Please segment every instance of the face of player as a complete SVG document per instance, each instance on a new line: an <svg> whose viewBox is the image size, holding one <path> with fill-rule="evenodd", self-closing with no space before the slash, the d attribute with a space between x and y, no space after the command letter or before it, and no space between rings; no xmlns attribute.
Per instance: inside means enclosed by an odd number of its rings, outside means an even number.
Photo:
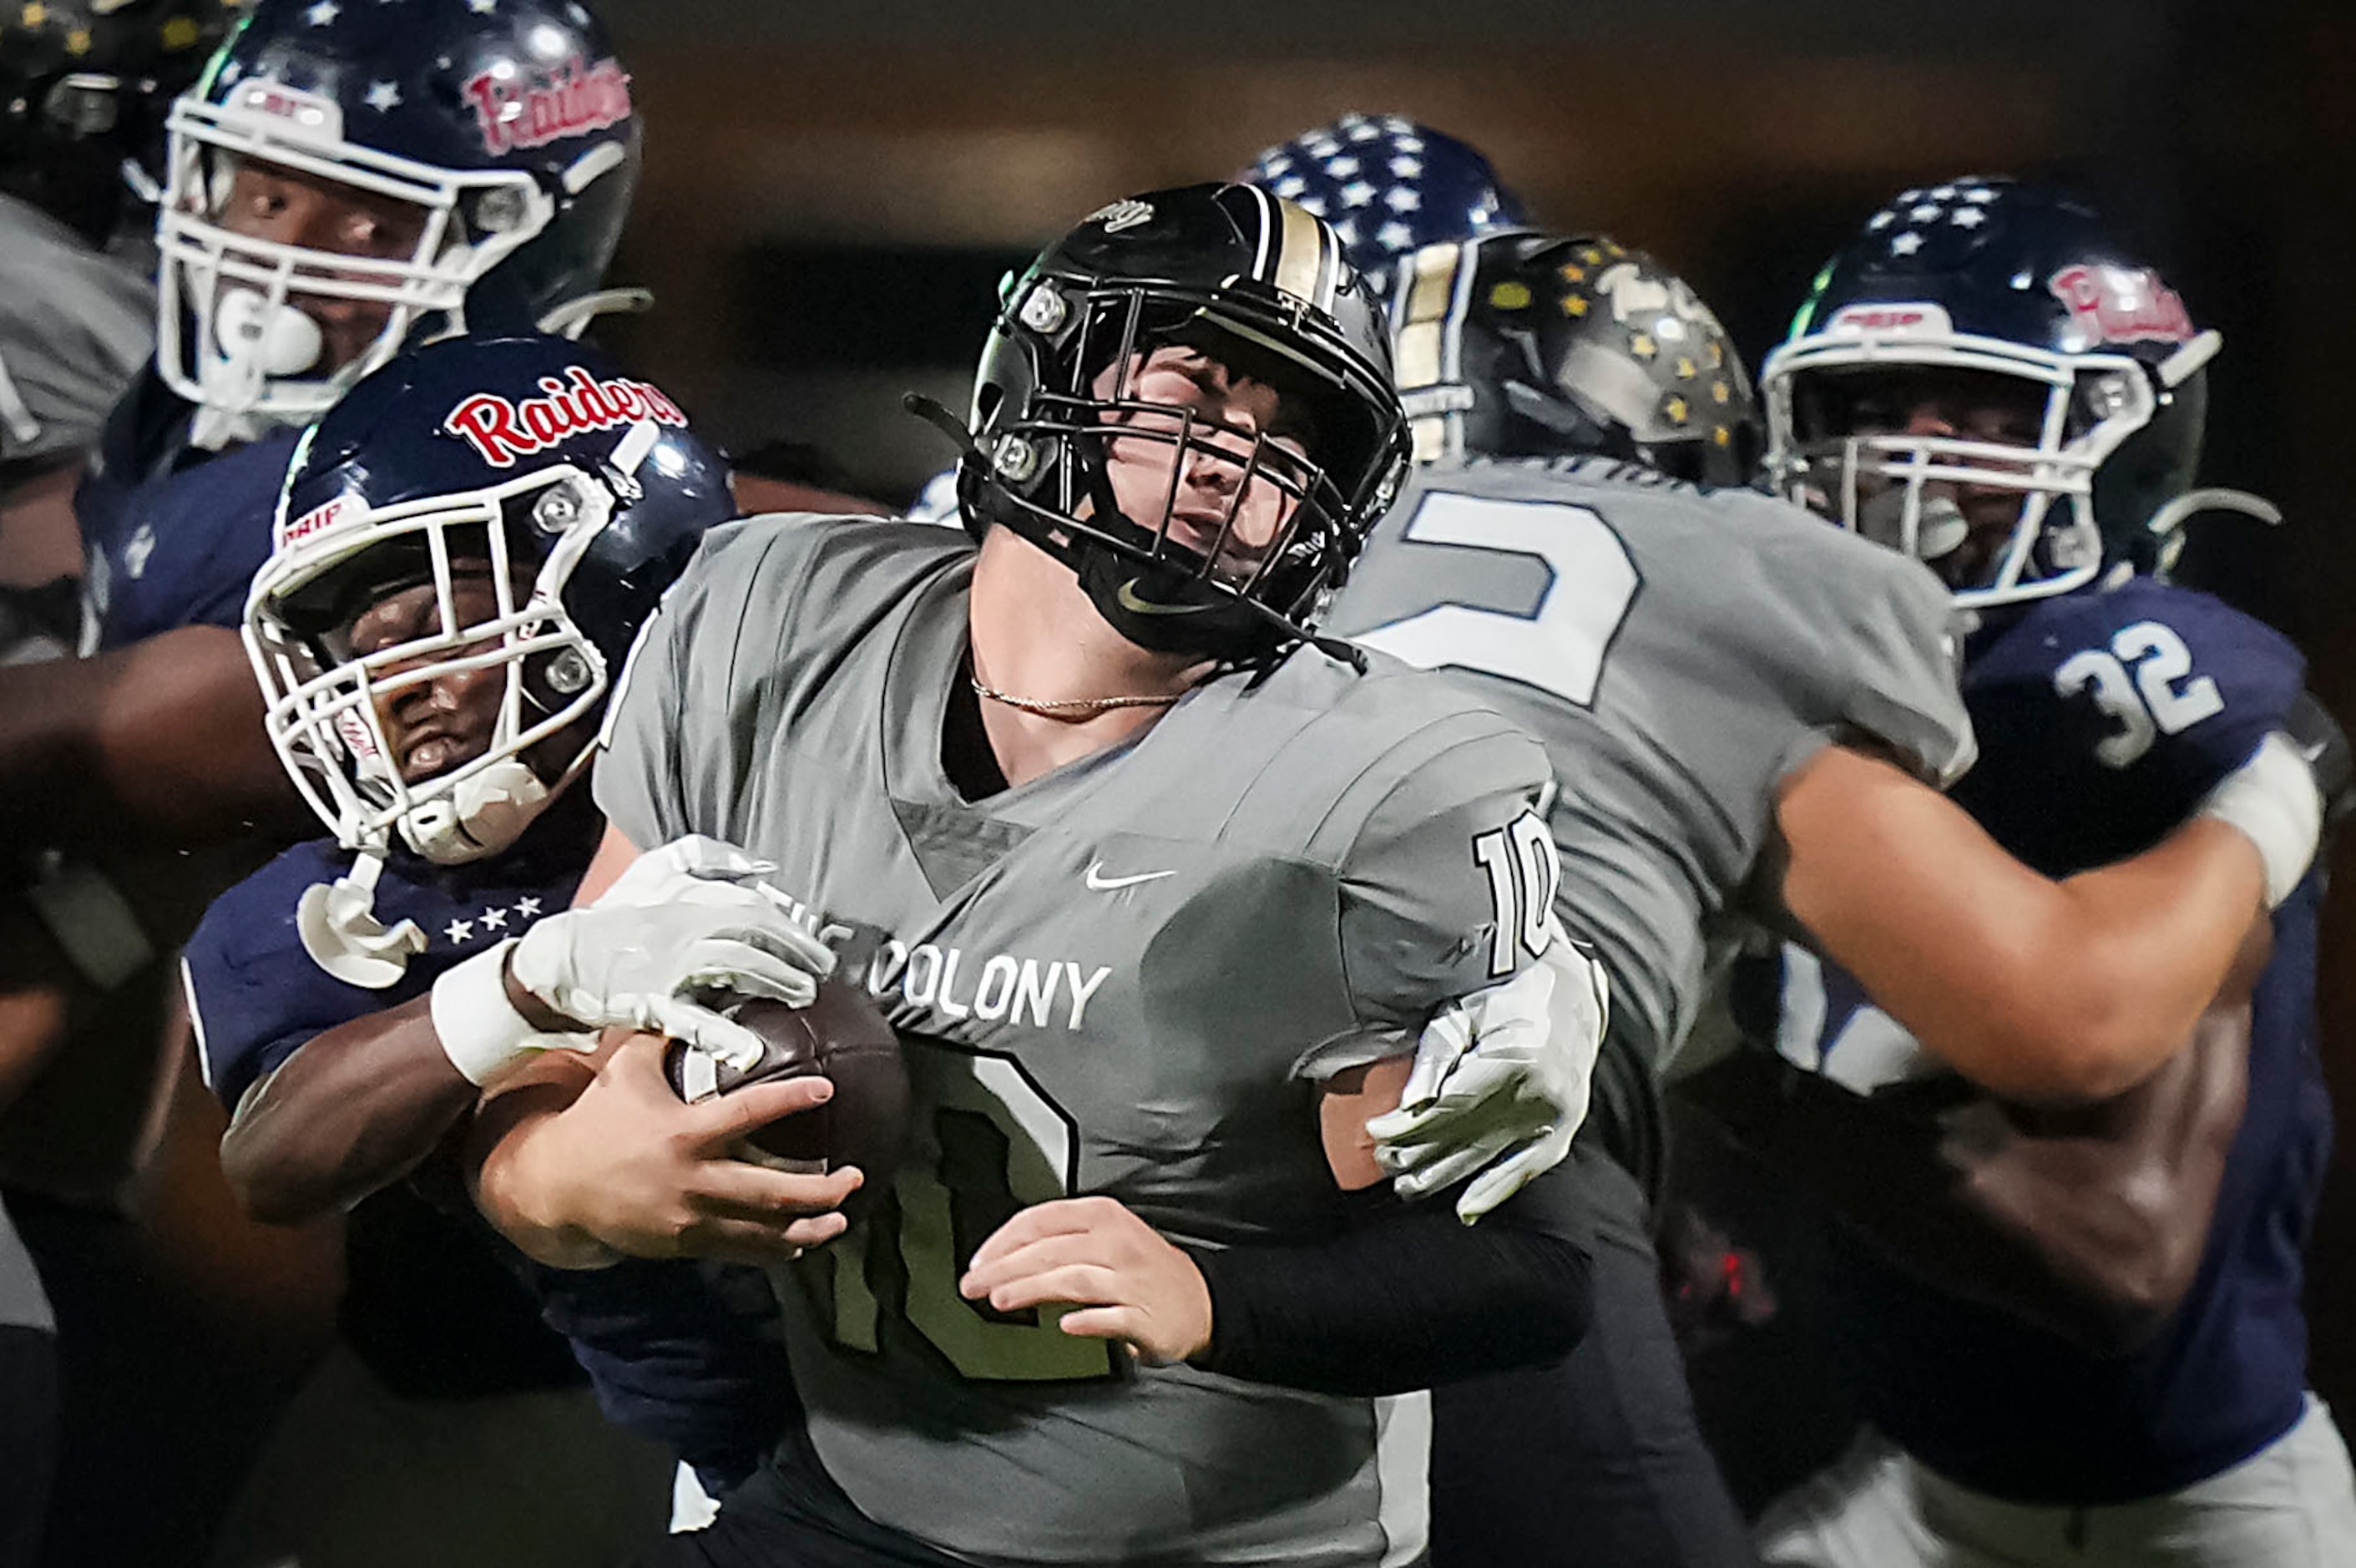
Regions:
<svg viewBox="0 0 2356 1568"><path fill-rule="evenodd" d="M428 216L423 208L308 173L254 159L237 161L228 195L216 219L222 227L240 236L364 260L409 260L414 255ZM286 302L318 324L324 342L319 371L332 373L363 354L387 324L392 306L381 302L323 297L296 292ZM356 281L394 281L357 265L339 275Z"/></svg>
<svg viewBox="0 0 2356 1568"><path fill-rule="evenodd" d="M1999 372L1944 367L1900 368L1821 375L1804 416L1816 438L1881 435L1943 438L2036 450L2042 437L2049 391L2042 383ZM1987 582L2021 516L2022 490L1935 478L1922 485L1923 499L1953 502L1967 529L1960 545L1928 563L1952 587L1970 587ZM1900 489L1906 481L1888 474L1865 472L1857 478L1860 508L1869 507L1874 497ZM1974 465L2003 473L2008 468L2001 459L1975 458ZM2027 478L2033 467L2025 461L2016 470Z"/></svg>
<svg viewBox="0 0 2356 1568"><path fill-rule="evenodd" d="M507 665L495 663L480 668L443 672L423 682L379 692L374 698L377 714L402 779L414 786L483 756L490 747L506 687ZM350 628L350 656L357 659L408 642L439 636L442 628L434 585L428 583L394 592L358 616ZM500 613L494 578L487 561L453 561L450 584L457 625L471 626L495 621ZM455 650L443 650L391 665L375 677L380 685L421 663L456 660L495 645L496 638Z"/></svg>
<svg viewBox="0 0 2356 1568"><path fill-rule="evenodd" d="M1140 433L1107 442L1108 478L1116 502L1126 518L1151 532L1160 530L1166 511L1172 541L1214 561L1215 575L1233 584L1248 579L1280 538L1298 501L1264 470L1268 462L1306 462L1309 431L1275 387L1232 371L1199 349L1164 344L1130 360L1127 387L1119 387L1121 366L1111 367L1098 378L1098 396L1160 405L1152 411L1126 410L1113 416L1113 424ZM1259 470L1251 469L1254 444L1262 437L1273 453L1262 453ZM1187 413L1194 419L1183 448L1174 439Z"/></svg>

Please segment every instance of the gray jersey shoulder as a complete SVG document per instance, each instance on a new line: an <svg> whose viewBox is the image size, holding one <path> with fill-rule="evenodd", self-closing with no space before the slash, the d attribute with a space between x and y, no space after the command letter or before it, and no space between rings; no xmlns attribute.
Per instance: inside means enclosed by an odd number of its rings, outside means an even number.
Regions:
<svg viewBox="0 0 2356 1568"><path fill-rule="evenodd" d="M1546 741L1559 787L1551 820L1565 871L1558 908L1569 930L1600 949L1615 981L1615 1024L1656 1058L1676 1043L1697 1009L1709 940L1720 918L1741 894L1768 840L1776 789L1794 768L1836 739L1864 739L1944 783L1971 758L1970 726L1955 688L1954 617L1946 591L1922 568L1765 496L1662 483L1613 466L1470 465L1421 471L1375 535L1333 607L1328 628L1462 679Z"/></svg>
<svg viewBox="0 0 2356 1568"><path fill-rule="evenodd" d="M818 684L873 637L915 585L972 556L971 543L936 527L862 516L769 513L712 528L635 644L612 699L593 788L610 822L634 843L647 848L692 832L740 839L761 769L761 750Z"/></svg>
<svg viewBox="0 0 2356 1568"><path fill-rule="evenodd" d="M109 412L153 349L155 288L130 266L93 249L46 214L13 199L0 197L0 461L40 460L93 447Z"/></svg>

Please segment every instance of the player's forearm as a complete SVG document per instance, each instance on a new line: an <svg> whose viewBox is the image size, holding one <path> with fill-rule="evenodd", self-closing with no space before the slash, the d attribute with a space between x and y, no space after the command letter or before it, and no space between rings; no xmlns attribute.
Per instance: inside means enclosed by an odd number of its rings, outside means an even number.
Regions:
<svg viewBox="0 0 2356 1568"><path fill-rule="evenodd" d="M1788 780L1777 811L1787 859L1782 876L1783 904L1822 951L1840 963L1932 1053L1994 1094L2026 1103L2080 1103L2109 1098L2132 1087L2176 1051L2224 980L2254 914L2263 910L2264 868L2248 838L2221 822L2199 819L2136 859L2056 882L2018 863L1957 807L1883 762L1834 746Z"/></svg>
<svg viewBox="0 0 2356 1568"><path fill-rule="evenodd" d="M222 1143L223 1173L249 1215L266 1223L296 1224L343 1209L408 1175L431 1155L472 1110L478 1092L454 1067L434 1036L425 996L316 1036L247 1093Z"/></svg>
<svg viewBox="0 0 2356 1568"><path fill-rule="evenodd" d="M2188 1048L2130 1094L2097 1106L2045 1113L2005 1106L1950 1078L1909 1083L1864 1098L1762 1050L1745 1049L1679 1084L1675 1093L1757 1158L1807 1188L1893 1265L1946 1294L2008 1312L2106 1355L2127 1349L2164 1324L2196 1272L2243 1101L2247 1008L2230 1004L2205 1018Z"/></svg>
<svg viewBox="0 0 2356 1568"><path fill-rule="evenodd" d="M2264 881L2258 855L2240 832L2218 822L2196 819L2162 844L2136 858L2074 876L2058 885L2062 906L2039 911L2034 950L2016 945L2017 993L1987 1042L1988 1054L2024 1080L2016 1088L1990 1080L1988 1088L2029 1103L2107 1099L2133 1089L2176 1054L2225 982L2254 918L2264 916Z"/></svg>
<svg viewBox="0 0 2356 1568"><path fill-rule="evenodd" d="M295 827L305 819L302 805L264 733L261 696L235 633L215 627L190 627L93 658L0 669L0 833L19 843L118 847L126 834L165 843L216 842L260 824Z"/></svg>
<svg viewBox="0 0 2356 1568"><path fill-rule="evenodd" d="M1943 1149L1943 1127L1926 1110L1917 1114L1875 1102L1760 1050L1744 1049L1677 1084L1675 1094L1751 1156L1811 1194L1890 1264L1943 1294L1994 1308L2097 1350L2106 1347L2115 1332L2108 1305L2076 1283L2064 1284L2036 1247L1974 1203L1966 1176Z"/></svg>
<svg viewBox="0 0 2356 1568"><path fill-rule="evenodd" d="M1982 1103L1949 1118L1942 1153L1965 1175L1966 1201L2028 1247L2056 1285L2085 1305L2089 1332L2106 1351L2123 1351L2147 1339L2168 1321L2197 1274L2230 1153L2246 1104L2250 1013L2245 1003L2213 1007L2179 1055L2127 1095L2088 1112L2049 1117Z"/></svg>
<svg viewBox="0 0 2356 1568"><path fill-rule="evenodd" d="M594 1071L584 1060L551 1053L522 1069L478 1108L464 1155L470 1191L483 1217L530 1259L552 1267L575 1270L605 1267L617 1261L619 1255L566 1219L558 1171L536 1155L559 1115L587 1089Z"/></svg>
<svg viewBox="0 0 2356 1568"><path fill-rule="evenodd" d="M1588 1261L1576 1220L1575 1165L1545 1174L1474 1227L1459 1222L1447 1195L1406 1207L1381 1188L1353 1195L1354 1220L1328 1242L1194 1251L1212 1299L1212 1340L1193 1364L1248 1380L1341 1396L1392 1395L1473 1376L1547 1364L1570 1352L1586 1331L1591 1309Z"/></svg>

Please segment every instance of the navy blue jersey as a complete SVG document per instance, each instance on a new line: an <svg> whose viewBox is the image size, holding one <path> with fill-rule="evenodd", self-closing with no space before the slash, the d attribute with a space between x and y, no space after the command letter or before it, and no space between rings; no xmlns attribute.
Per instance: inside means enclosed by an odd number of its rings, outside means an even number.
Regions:
<svg viewBox="0 0 2356 1568"><path fill-rule="evenodd" d="M273 515L281 484L299 434L293 427L273 431L247 445L214 454L187 446L191 406L165 388L149 367L115 408L75 502L83 542L93 649L112 649L190 624L240 628L249 584L273 551Z"/></svg>
<svg viewBox="0 0 2356 1568"><path fill-rule="evenodd" d="M609 1416L704 1468L742 1471L766 1449L791 1407L768 1284L755 1271L709 1268L688 1262L635 1261L592 1272L550 1271L523 1259L477 1220L436 1209L402 1187L375 1195L354 1210L344 1327L355 1348L391 1388L423 1397L554 1384L551 1358L572 1379L585 1368ZM372 911L385 928L413 920L426 941L391 986L370 990L330 976L306 952L295 913L305 891L348 873L353 857L325 839L295 846L214 902L187 947L183 967L207 1082L232 1109L256 1082L326 1030L423 994L444 969L569 905L602 825L591 811L558 808L504 855L466 866L441 867L399 854L383 867ZM569 1356L541 1320L572 1341Z"/></svg>
<svg viewBox="0 0 2356 1568"><path fill-rule="evenodd" d="M2307 1335L2300 1304L2304 1244L2330 1144L2329 1110L2313 1044L2319 876L2313 876L2274 915L2275 952L2254 994L2247 1111L2230 1155L2204 1260L2179 1311L2156 1338L2129 1355L2103 1359L1996 1310L1949 1297L1882 1262L1859 1241L1839 1238L1826 1295L1826 1328L1873 1423L1933 1469L1985 1492L2027 1503L2101 1504L2171 1492L2241 1460L2285 1432L2301 1414ZM1982 753L1954 794L2014 854L2054 875L2138 853L2167 834L2283 720L2302 689L2303 661L2280 635L2203 595L2140 578L2114 590L2047 599L1979 635L1970 650L1964 687ZM1850 979L1796 951L1783 962L1782 1047L1794 1060L1862 1090L1914 1069L1904 1032L1865 1000Z"/></svg>

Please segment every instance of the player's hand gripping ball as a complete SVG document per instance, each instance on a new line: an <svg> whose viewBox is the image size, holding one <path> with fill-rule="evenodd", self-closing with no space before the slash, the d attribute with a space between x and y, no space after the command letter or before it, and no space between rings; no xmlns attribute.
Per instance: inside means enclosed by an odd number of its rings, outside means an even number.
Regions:
<svg viewBox="0 0 2356 1568"><path fill-rule="evenodd" d="M761 1039L760 1060L743 1069L703 1049L674 1039L664 1055L666 1077L680 1098L692 1104L755 1083L816 1073L828 1078L835 1090L827 1102L769 1123L748 1135L749 1157L816 1175L854 1165L865 1178L843 1210L855 1223L877 1196L888 1190L907 1145L910 1122L910 1085L899 1042L882 1013L863 993L844 981L830 980L819 985L814 1002L803 1009L764 998L735 1003L723 1011Z"/></svg>

